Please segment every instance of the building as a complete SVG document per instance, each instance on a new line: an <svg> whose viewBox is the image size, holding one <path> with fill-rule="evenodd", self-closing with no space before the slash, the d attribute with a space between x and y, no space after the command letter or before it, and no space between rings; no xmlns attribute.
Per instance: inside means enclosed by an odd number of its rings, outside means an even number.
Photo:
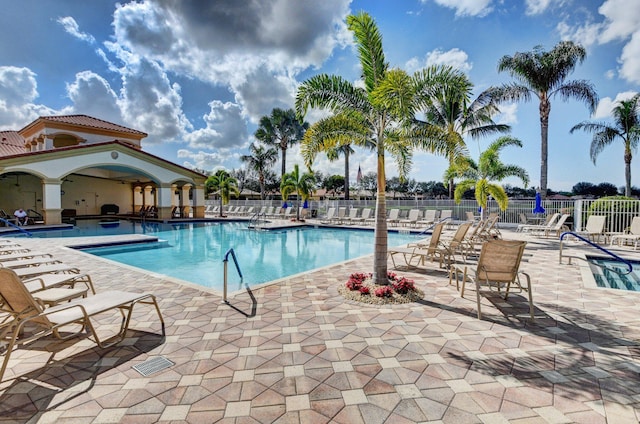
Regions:
<svg viewBox="0 0 640 424"><path fill-rule="evenodd" d="M42 215L46 224L57 224L62 222L63 211L80 216L100 215L107 210L112 213L136 215L142 210L152 207L157 211L157 218L164 220L172 218L172 211L177 207L189 207L191 217L204 217L205 181L207 176L142 151L141 140L148 135L140 131L84 115L60 116L40 117L18 131L0 131L0 208L11 215L15 209L22 208Z"/></svg>

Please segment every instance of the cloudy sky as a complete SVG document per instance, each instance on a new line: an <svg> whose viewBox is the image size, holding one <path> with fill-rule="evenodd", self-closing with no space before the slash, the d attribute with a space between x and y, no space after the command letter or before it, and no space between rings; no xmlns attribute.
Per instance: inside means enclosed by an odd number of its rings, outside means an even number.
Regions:
<svg viewBox="0 0 640 424"><path fill-rule="evenodd" d="M4 1L0 24L5 34L0 42L0 129L18 130L39 116L57 114L87 114L149 133L142 146L146 151L185 166L209 170L242 167L239 157L247 152L260 117L269 114L274 107L292 108L297 85L316 73L337 74L355 82L360 74L351 35L345 28L345 16L363 10L374 16L382 34L386 57L391 66L413 71L435 63L453 64L466 72L475 84L476 94L492 85L510 81L509 75L495 71L499 58L540 45L548 50L565 38L581 43L588 51L587 58L570 79L589 79L595 86L601 101L594 117L581 102L553 100L550 123L549 188L568 191L578 181L624 183L622 143L613 144L600 155L596 167L589 158L590 137L583 133L568 134L572 126L585 119L609 120L612 104L640 90L640 0L383 0L144 0L133 2L100 0ZM503 160L526 167L534 184L539 180L540 147L537 103L505 105L498 120L513 125L512 134L523 141L524 147L504 151ZM418 152L410 176L420 181L441 180L446 164L443 158ZM353 179L359 164L365 173L375 171L375 157L360 150L352 159ZM340 174L344 164L319 157L313 169ZM468 142L473 157L494 138ZM640 157L632 165L633 184L640 187ZM287 166L302 162L296 147L288 155ZM388 174L396 175L393 162L388 163ZM311 122L318 113L310 113L306 119Z"/></svg>

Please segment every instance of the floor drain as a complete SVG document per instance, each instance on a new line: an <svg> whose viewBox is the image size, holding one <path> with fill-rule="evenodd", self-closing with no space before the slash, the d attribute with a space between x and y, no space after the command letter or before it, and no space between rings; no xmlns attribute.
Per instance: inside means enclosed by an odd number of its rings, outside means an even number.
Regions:
<svg viewBox="0 0 640 424"><path fill-rule="evenodd" d="M155 357L132 367L143 376L148 376L154 373L170 367L176 364L169 360L164 357Z"/></svg>

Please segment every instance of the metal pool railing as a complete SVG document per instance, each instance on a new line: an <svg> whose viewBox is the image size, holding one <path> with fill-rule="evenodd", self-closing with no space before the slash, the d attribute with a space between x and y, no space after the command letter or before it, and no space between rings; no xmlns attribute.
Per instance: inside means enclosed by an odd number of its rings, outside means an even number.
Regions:
<svg viewBox="0 0 640 424"><path fill-rule="evenodd" d="M226 253L223 260L224 266L224 272L223 301L227 303L228 283L228 260L230 254L232 258L239 276L240 276L240 284L242 284L243 276L233 248L230 248Z"/></svg>
<svg viewBox="0 0 640 424"><path fill-rule="evenodd" d="M633 267L632 263L627 260L604 248L584 237L573 232L563 232L560 237L559 258L559 262L562 263L563 257L568 257L568 263L571 264L571 260L572 256L563 256L563 243L565 237L571 236L579 239L611 257L616 261L623 263L627 266L627 273L621 273L615 269L609 268L605 266L600 267L610 270L619 274L625 275L629 274L633 271ZM575 257L578 259L582 259L584 258ZM595 264L599 267L601 265Z"/></svg>

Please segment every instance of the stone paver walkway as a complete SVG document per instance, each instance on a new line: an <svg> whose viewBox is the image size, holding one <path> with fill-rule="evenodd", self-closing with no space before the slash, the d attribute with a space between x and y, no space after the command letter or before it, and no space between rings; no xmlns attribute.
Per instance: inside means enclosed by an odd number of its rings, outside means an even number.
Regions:
<svg viewBox="0 0 640 424"><path fill-rule="evenodd" d="M507 232L505 238L524 237L530 240L522 269L532 274L536 321L528 322L526 297L515 294L506 303L497 297L483 300L483 320L477 320L473 289L463 299L435 263L414 271L398 270L426 292L423 302L378 308L344 300L336 290L352 273L371 270L371 257L315 271L253 291L235 294L226 306L218 295L196 287L112 263L60 246L61 240L20 239L20 243L38 250L49 249L56 257L91 274L98 291L114 288L156 293L167 324L167 334L163 340L154 311L143 306L135 312L129 339L117 346L102 351L86 338L57 341L49 337L15 351L0 391L0 421L16 423L215 423L384 423L637 423L640 415L640 293L598 289L584 279L579 262L559 264L557 242ZM158 356L176 364L145 377L131 367ZM99 331L108 332L119 325L119 316L101 317ZM574 242L566 250L567 254L584 254ZM639 255L625 251L627 257Z"/></svg>

